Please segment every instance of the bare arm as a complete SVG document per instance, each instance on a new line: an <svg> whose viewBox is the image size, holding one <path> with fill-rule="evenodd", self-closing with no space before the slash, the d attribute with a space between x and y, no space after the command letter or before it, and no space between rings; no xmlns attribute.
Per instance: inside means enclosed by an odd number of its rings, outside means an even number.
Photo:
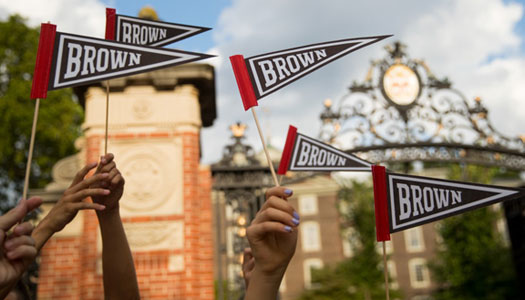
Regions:
<svg viewBox="0 0 525 300"><path fill-rule="evenodd" d="M104 174L108 174L107 180L101 184L102 186L111 190L110 195L93 197L94 202L105 205L106 209L102 211L96 211L100 226L103 248L102 254L103 264L103 271L104 291L105 299L140 299L139 291L132 254L128 243L120 216L119 209L119 201L122 196L125 181L116 166L113 154L108 154L102 158L97 173Z"/></svg>

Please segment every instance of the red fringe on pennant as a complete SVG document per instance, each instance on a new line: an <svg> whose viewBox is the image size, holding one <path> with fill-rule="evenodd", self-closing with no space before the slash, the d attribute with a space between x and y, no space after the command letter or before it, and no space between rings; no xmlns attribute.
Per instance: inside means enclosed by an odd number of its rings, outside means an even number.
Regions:
<svg viewBox="0 0 525 300"><path fill-rule="evenodd" d="M254 106L258 105L254 90L249 76L245 61L242 55L235 55L230 57L230 59L241 97L244 107L245 111Z"/></svg>
<svg viewBox="0 0 525 300"><path fill-rule="evenodd" d="M56 31L56 25L47 23L42 23L41 26L40 37L38 47L31 92L31 99L36 99L38 98L43 99L47 97L47 92L52 61Z"/></svg>
<svg viewBox="0 0 525 300"><path fill-rule="evenodd" d="M286 174L287 170L288 170L291 156L294 145L295 140L297 131L297 128L291 125L290 124L289 128L285 145L282 155L277 174L282 175Z"/></svg>
<svg viewBox="0 0 525 300"><path fill-rule="evenodd" d="M376 237L377 241L389 241L390 239L389 223L388 210L387 195L386 174L386 170L384 166L373 165L372 168L373 183L374 195L375 213L376 227Z"/></svg>
<svg viewBox="0 0 525 300"><path fill-rule="evenodd" d="M112 8L106 8L106 24L105 39L108 40L115 40L115 28L116 14L116 10Z"/></svg>

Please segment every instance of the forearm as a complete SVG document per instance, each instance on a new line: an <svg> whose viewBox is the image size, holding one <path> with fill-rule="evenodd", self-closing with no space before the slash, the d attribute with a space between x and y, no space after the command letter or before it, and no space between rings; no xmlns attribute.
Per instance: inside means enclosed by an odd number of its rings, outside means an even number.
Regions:
<svg viewBox="0 0 525 300"><path fill-rule="evenodd" d="M118 210L109 213L105 212L97 213L100 224L103 248L102 254L103 264L103 278L105 299L140 299L133 258L127 240L121 219Z"/></svg>
<svg viewBox="0 0 525 300"><path fill-rule="evenodd" d="M33 231L31 235L35 242L35 246L38 252L39 251L40 251L45 244L51 237L55 232L55 231L48 226L47 220L48 219L44 218Z"/></svg>
<svg viewBox="0 0 525 300"><path fill-rule="evenodd" d="M250 277L250 283L246 292L245 300L276 300L281 282L284 275L284 270L275 272L271 274L264 273L257 269L257 264Z"/></svg>

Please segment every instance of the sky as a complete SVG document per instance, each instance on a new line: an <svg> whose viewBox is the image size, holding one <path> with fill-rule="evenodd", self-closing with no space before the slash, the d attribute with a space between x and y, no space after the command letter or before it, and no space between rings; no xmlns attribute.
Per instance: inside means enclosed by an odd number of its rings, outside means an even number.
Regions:
<svg viewBox="0 0 525 300"><path fill-rule="evenodd" d="M213 28L214 29L169 46L177 49L215 54L219 57L203 61L216 67L216 80L218 117L213 127L204 129L202 133L203 163L209 164L220 160L223 146L230 142L229 125L238 121L248 124L248 142L256 149L262 149L251 113L244 111L228 59L229 55L242 54L246 57L298 46L346 38L392 34L393 37L350 54L262 99L257 110L266 138L276 148L283 148L288 125L293 124L302 133L313 137L317 136L321 125L319 117L324 99L329 98L337 105L352 81L363 81L371 60L385 57L384 46L399 40L406 44L408 55L413 58L423 59L438 78L448 77L469 100L479 95L489 111L489 119L497 130L509 136L525 135L525 1L493 0L436 0L432 1L406 0L393 1L385 0L352 1L344 0L315 1L311 0L194 0L190 1L88 0L0 0L0 20L12 13L18 13L27 17L29 24L37 26L42 22L50 21L58 26L59 31L103 37L105 25L105 7L115 7L118 14L136 16L141 7L149 5L156 9L160 19L165 21Z"/></svg>

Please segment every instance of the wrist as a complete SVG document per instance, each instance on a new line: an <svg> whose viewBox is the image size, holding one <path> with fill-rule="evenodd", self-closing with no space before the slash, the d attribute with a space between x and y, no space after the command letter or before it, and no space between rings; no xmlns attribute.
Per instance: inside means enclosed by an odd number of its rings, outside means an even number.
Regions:
<svg viewBox="0 0 525 300"><path fill-rule="evenodd" d="M277 297L279 290L280 285L285 273L286 267L280 268L276 270L270 271L258 269L256 265L251 275L250 279L250 283L248 287L245 300L250 300L254 299L261 300L273 300Z"/></svg>
<svg viewBox="0 0 525 300"><path fill-rule="evenodd" d="M252 279L255 274L258 278L263 278L265 281L270 282L280 282L282 279L285 273L287 266L280 267L276 269L269 270L262 268L258 268L256 264L252 273Z"/></svg>
<svg viewBox="0 0 525 300"><path fill-rule="evenodd" d="M33 231L31 235L35 242L35 246L38 251L42 250L41 249L50 237L59 230L54 229L53 227L49 225L49 223L45 217L36 227Z"/></svg>
<svg viewBox="0 0 525 300"><path fill-rule="evenodd" d="M122 226L122 222L119 210L115 209L116 210L101 211L97 211L97 216L102 233L107 233L108 230L111 231L115 230L116 227L121 226Z"/></svg>
<svg viewBox="0 0 525 300"><path fill-rule="evenodd" d="M117 216L120 218L119 206L118 204L110 208L108 207L102 210L97 210L96 213L99 220L102 219L109 218Z"/></svg>

